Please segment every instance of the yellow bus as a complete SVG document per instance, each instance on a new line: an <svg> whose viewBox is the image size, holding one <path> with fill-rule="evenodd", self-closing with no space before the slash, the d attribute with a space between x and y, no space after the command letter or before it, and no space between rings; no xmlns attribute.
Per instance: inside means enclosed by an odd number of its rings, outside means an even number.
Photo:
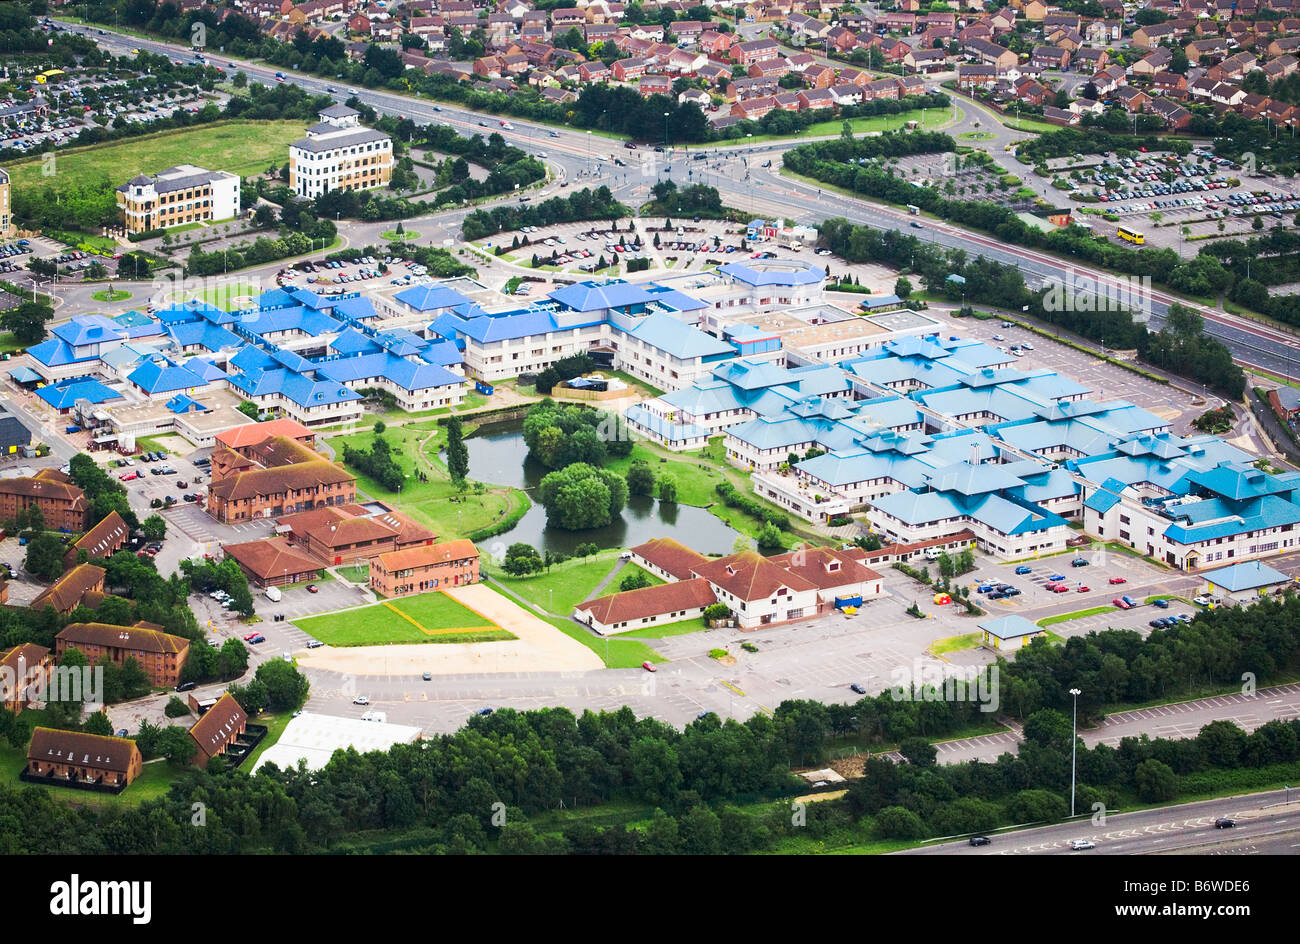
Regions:
<svg viewBox="0 0 1300 944"><path fill-rule="evenodd" d="M1117 235L1123 240L1138 245L1144 245L1144 235L1140 232L1128 229L1120 226L1117 230Z"/></svg>

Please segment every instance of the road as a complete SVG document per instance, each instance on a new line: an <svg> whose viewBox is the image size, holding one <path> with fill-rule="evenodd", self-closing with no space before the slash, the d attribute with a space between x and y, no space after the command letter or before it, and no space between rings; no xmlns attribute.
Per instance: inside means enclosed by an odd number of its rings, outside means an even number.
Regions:
<svg viewBox="0 0 1300 944"><path fill-rule="evenodd" d="M964 839L903 851L897 855L1084 855L1217 854L1273 854L1296 855L1300 847L1300 788L1281 790L1106 816L1100 823L1084 817L1077 821L992 835L990 845L973 847ZM1086 839L1097 844L1094 850L1076 851L1069 848L1071 840ZM1230 829L1215 829L1214 822L1219 817L1234 818L1238 826Z"/></svg>
<svg viewBox="0 0 1300 944"><path fill-rule="evenodd" d="M640 151L635 165L619 169L611 161L622 153L616 141L588 132L552 127L511 118L512 130L501 129L498 118L393 93L345 86L314 76L291 74L293 82L313 94L335 94L341 99L353 96L382 113L407 116L418 124L447 124L472 134L494 131L530 153L544 152L559 182L607 184L618 198L633 205L645 199L654 181L670 177L682 185L692 182L697 165L678 149L661 157ZM774 161L772 170L748 165L746 175L717 173L711 180L729 204L816 225L832 214L881 229L898 229L914 220L903 211L836 194L831 206L820 188L780 176L778 155L807 141L793 140L786 142L706 149L716 163L724 152L733 160L759 154ZM1099 285L1128 288L1128 280L1085 265L1068 263L1048 254L1015 246L947 224L927 221L915 234L924 240L1018 267L1033 287L1071 272L1096 279ZM1300 373L1294 335L1193 303L1206 321L1206 333L1226 344L1240 363L1291 376ZM978 128L996 136L983 145L998 162L1008 162L1002 146L1025 136L1003 126L989 110L966 100L956 99L964 117L947 130L955 134ZM75 25L70 28L89 35L104 48L121 56L136 48L188 62L193 54L182 46L114 34L111 30ZM432 219L407 221L409 228L440 227L438 234L453 238L468 209L438 213ZM1173 302L1184 301L1166 292L1151 291L1151 322L1158 327ZM276 68L241 61L236 65L252 79L274 86ZM208 59L228 69L237 64L222 54ZM365 244L349 236L352 245Z"/></svg>

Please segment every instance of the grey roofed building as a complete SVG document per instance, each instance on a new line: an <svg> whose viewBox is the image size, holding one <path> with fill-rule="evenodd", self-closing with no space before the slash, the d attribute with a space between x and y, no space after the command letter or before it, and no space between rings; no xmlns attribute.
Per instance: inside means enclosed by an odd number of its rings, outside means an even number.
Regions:
<svg viewBox="0 0 1300 944"><path fill-rule="evenodd" d="M388 136L374 129L358 128L358 129L334 135L327 135L319 137L307 137L294 142L291 146L309 152L323 152L345 147L372 142L388 140Z"/></svg>
<svg viewBox="0 0 1300 944"><path fill-rule="evenodd" d="M359 115L359 112L345 105L339 104L335 104L318 112L319 116L325 118L344 118Z"/></svg>
<svg viewBox="0 0 1300 944"><path fill-rule="evenodd" d="M31 432L18 418L7 412L0 411L0 451L7 452L11 449L31 444Z"/></svg>

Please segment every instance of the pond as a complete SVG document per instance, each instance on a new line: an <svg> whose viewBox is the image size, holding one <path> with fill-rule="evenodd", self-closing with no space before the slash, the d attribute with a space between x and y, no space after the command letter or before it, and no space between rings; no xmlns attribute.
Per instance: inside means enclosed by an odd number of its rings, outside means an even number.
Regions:
<svg viewBox="0 0 1300 944"><path fill-rule="evenodd" d="M506 543L525 542L543 551L572 555L578 544L593 542L603 548L635 546L657 537L670 537L704 554L729 554L739 533L703 508L676 503L665 503L643 496L629 497L627 506L619 518L603 528L573 531L548 527L545 509L537 502L510 531L492 538ZM519 422L483 426L465 442L469 456L470 478L491 484L511 486L527 491L530 497L548 470L529 456Z"/></svg>

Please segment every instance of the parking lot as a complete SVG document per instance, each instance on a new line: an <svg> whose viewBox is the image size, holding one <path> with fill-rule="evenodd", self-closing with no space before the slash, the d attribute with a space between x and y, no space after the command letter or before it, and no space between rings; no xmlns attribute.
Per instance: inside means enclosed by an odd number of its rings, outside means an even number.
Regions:
<svg viewBox="0 0 1300 944"><path fill-rule="evenodd" d="M1248 169L1199 147L1184 159L1167 152L1142 153L1125 159L1114 155L1097 163L1072 169L1068 161L1049 162L1055 176L1069 179L1073 200L1086 196L1095 200L1101 210L1119 216L1119 225L1142 233L1144 242L1164 246L1176 246L1187 236L1248 233L1255 216L1268 216L1279 222L1300 210L1300 196L1248 173Z"/></svg>

